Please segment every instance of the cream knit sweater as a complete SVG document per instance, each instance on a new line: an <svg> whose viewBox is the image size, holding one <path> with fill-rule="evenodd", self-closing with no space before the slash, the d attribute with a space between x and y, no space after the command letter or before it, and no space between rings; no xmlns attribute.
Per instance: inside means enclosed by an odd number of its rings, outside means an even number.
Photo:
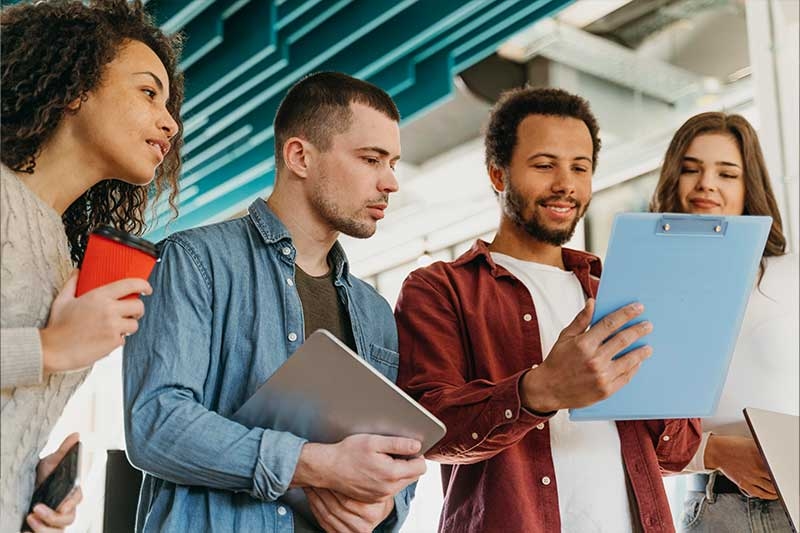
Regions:
<svg viewBox="0 0 800 533"><path fill-rule="evenodd" d="M52 301L66 281L73 267L70 257L67 238L60 215L40 199L5 166L0 164L0 235L2 243L1 253L0 306L0 380L2 384L0 432L0 532L18 532L34 489L35 469L42 449L66 402L88 374L88 370L56 375L42 380L42 353L38 329L46 325Z"/></svg>

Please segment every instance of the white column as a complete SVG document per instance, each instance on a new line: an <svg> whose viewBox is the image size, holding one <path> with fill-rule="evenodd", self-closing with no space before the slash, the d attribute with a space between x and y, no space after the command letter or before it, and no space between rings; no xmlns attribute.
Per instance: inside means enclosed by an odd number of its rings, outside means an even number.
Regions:
<svg viewBox="0 0 800 533"><path fill-rule="evenodd" d="M797 0L747 0L746 8L750 61L755 88L755 100L759 115L759 136L781 212L789 251L800 252L798 241L800 213L798 179L800 172L800 73L797 68L800 61L800 39L798 35L798 11L800 7Z"/></svg>

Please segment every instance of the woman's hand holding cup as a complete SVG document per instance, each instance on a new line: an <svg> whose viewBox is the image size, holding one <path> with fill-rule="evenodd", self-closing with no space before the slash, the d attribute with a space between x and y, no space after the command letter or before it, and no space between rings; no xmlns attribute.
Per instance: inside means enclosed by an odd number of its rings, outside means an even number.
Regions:
<svg viewBox="0 0 800 533"><path fill-rule="evenodd" d="M76 269L52 304L48 323L40 332L42 346L44 374L48 374L80 369L89 366L123 344L125 336L138 331L138 321L144 314L144 304L139 298L123 299L132 294L150 295L153 290L147 280L136 278L123 279L93 289L79 297L75 296L78 274Z"/></svg>

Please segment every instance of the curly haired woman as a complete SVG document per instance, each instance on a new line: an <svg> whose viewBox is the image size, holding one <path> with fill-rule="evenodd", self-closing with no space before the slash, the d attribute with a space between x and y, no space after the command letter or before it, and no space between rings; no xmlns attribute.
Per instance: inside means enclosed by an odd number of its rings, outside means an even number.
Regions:
<svg viewBox="0 0 800 533"><path fill-rule="evenodd" d="M87 375L89 366L122 344L125 335L135 332L144 310L141 300L119 300L127 294L152 292L145 280L125 279L75 297L77 265L81 261L90 231L102 223L130 232L143 233L146 203L167 188L173 209L180 166L181 126L178 113L183 97L183 80L177 69L180 42L161 33L138 1L96 0L85 5L79 1L40 2L4 8L0 16L2 53L1 199L2 277L2 369L2 454L0 458L0 531L18 531L24 519L34 531L58 531L72 523L81 494L78 488L56 510L40 505L26 516L33 488L50 472L77 437L73 433L55 453L39 462L39 455L66 402Z"/></svg>

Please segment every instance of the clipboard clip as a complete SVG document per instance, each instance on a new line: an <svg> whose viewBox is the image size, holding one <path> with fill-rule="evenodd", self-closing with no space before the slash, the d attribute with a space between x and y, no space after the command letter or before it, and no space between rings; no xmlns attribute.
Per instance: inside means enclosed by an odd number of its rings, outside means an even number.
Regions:
<svg viewBox="0 0 800 533"><path fill-rule="evenodd" d="M723 237L726 233L728 223L724 217L718 217L702 215L664 215L657 221L656 234L658 235L671 236L669 235L690 236Z"/></svg>

